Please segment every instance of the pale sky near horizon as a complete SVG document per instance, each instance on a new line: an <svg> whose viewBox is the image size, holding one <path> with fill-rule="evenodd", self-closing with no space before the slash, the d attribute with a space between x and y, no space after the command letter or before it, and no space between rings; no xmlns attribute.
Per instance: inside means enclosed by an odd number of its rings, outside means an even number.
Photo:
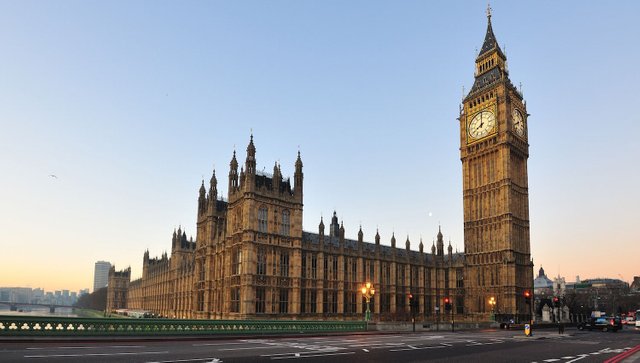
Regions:
<svg viewBox="0 0 640 363"><path fill-rule="evenodd" d="M131 265L134 277L140 276L144 249L154 257L170 250L172 231L180 225L195 238L197 194L202 178L207 183L215 166L219 191L226 193L229 164L234 147L242 164L252 129L257 150L258 169L270 172L279 160L285 177L291 176L299 147L304 164L304 230L316 232L321 215L327 220L335 208L349 238L355 238L360 224L368 242L379 228L383 244L388 245L393 231L402 247L408 235L416 251L421 236L428 251L439 226L456 249L463 251L462 178L457 120L463 85L467 91L473 83L474 59L486 32L486 1L280 1L0 1L0 171L0 222L3 261L0 265L0 286L22 286L76 290L92 287L94 262L106 259L121 269ZM569 280L599 277L620 278L627 281L640 274L636 257L640 251L635 223L640 219L639 163L640 105L640 29L637 24L640 2L522 1L491 1L493 30L508 59L511 82L521 84L529 113L529 180L531 245L535 276L541 264L549 276L563 275Z"/></svg>

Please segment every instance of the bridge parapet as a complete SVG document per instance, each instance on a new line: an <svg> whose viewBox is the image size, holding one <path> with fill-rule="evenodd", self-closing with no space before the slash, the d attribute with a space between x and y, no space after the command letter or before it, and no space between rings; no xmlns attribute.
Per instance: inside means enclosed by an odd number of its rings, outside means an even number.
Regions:
<svg viewBox="0 0 640 363"><path fill-rule="evenodd" d="M295 321L243 320L192 320L170 319L119 319L107 318L101 319L89 318L15 316L0 316L0 336L143 336L166 335L192 335L259 334L298 333L344 332L366 331L366 322L362 321Z"/></svg>

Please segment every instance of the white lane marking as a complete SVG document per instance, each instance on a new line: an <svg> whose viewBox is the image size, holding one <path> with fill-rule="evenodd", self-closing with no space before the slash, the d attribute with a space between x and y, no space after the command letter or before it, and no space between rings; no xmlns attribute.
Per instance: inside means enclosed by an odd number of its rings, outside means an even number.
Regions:
<svg viewBox="0 0 640 363"><path fill-rule="evenodd" d="M551 358L553 359L547 359L543 361L545 362L549 362L547 363L559 361L561 359Z"/></svg>
<svg viewBox="0 0 640 363"><path fill-rule="evenodd" d="M60 347L55 347L58 349L96 349L100 347L95 346L62 346Z"/></svg>
<svg viewBox="0 0 640 363"><path fill-rule="evenodd" d="M238 345L245 345L253 343L265 343L263 342L248 342L244 343L245 342L241 343L196 343L191 345L194 346L219 346Z"/></svg>
<svg viewBox="0 0 640 363"><path fill-rule="evenodd" d="M146 346L134 345L117 345L115 346L106 346L102 347L98 346L65 346L55 347L58 349L91 349L110 348L114 348L118 349L125 348L143 348Z"/></svg>
<svg viewBox="0 0 640 363"><path fill-rule="evenodd" d="M576 357L572 356L564 356L566 357L561 357L561 359L570 360L568 359L573 359Z"/></svg>
<svg viewBox="0 0 640 363"><path fill-rule="evenodd" d="M584 358L590 356L587 354L582 354L580 355L576 358L572 360L570 360L564 363L571 363L579 360L584 359Z"/></svg>
<svg viewBox="0 0 640 363"><path fill-rule="evenodd" d="M391 352L410 351L413 350L432 349L438 349L445 348L445 346L428 346L424 347L414 347L402 349L396 349L388 350Z"/></svg>
<svg viewBox="0 0 640 363"><path fill-rule="evenodd" d="M203 361L207 361L211 360L211 362L221 362L223 361L218 358L212 357L207 357L203 358L183 359L179 360L159 361L149 361L145 363L165 363L182 362Z"/></svg>
<svg viewBox="0 0 640 363"><path fill-rule="evenodd" d="M264 349L268 349L287 348L291 348L291 347L284 345L269 345L265 346L250 347L234 348L229 348L217 349L220 351L236 351L245 350Z"/></svg>
<svg viewBox="0 0 640 363"><path fill-rule="evenodd" d="M440 343L440 345L451 347L452 345L453 344L444 343Z"/></svg>
<svg viewBox="0 0 640 363"><path fill-rule="evenodd" d="M365 349L361 349L365 352L369 352L369 350Z"/></svg>
<svg viewBox="0 0 640 363"><path fill-rule="evenodd" d="M143 348L146 346L136 345L117 345L113 346L106 346L109 348Z"/></svg>
<svg viewBox="0 0 640 363"><path fill-rule="evenodd" d="M101 356L108 356L131 355L140 355L163 354L168 354L170 351L150 351L148 352L127 352L105 353L97 353L75 354L63 354L41 355L25 355L24 358L51 358L72 357L78 357Z"/></svg>
<svg viewBox="0 0 640 363"><path fill-rule="evenodd" d="M271 357L272 360L294 359L313 357L336 356L334 355L346 355L355 354L355 352L343 352L341 353L335 353L317 354L313 354L301 356L285 356Z"/></svg>
<svg viewBox="0 0 640 363"><path fill-rule="evenodd" d="M404 343L395 343L389 342L385 343L383 342L379 342L381 343L357 344L350 345L347 347L352 348L356 348L366 346L372 347L381 346L402 346L406 344Z"/></svg>

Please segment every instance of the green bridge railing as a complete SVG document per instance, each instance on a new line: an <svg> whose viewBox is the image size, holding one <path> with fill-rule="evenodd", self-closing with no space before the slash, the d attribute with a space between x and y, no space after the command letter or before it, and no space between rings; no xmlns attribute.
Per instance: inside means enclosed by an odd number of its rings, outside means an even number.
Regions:
<svg viewBox="0 0 640 363"><path fill-rule="evenodd" d="M250 320L192 320L170 319L137 319L85 318L21 316L0 316L0 336L144 336L167 335L203 335L304 333L341 332L352 332L365 331L367 327L365 321L272 321Z"/></svg>

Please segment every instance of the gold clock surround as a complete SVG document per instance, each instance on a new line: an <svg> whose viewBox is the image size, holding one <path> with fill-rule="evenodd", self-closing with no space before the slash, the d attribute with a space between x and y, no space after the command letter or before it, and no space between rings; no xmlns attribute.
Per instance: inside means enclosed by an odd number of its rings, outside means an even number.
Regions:
<svg viewBox="0 0 640 363"><path fill-rule="evenodd" d="M491 105L476 112L467 118L467 142L470 143L478 141L496 133L497 129L497 118L495 105Z"/></svg>

